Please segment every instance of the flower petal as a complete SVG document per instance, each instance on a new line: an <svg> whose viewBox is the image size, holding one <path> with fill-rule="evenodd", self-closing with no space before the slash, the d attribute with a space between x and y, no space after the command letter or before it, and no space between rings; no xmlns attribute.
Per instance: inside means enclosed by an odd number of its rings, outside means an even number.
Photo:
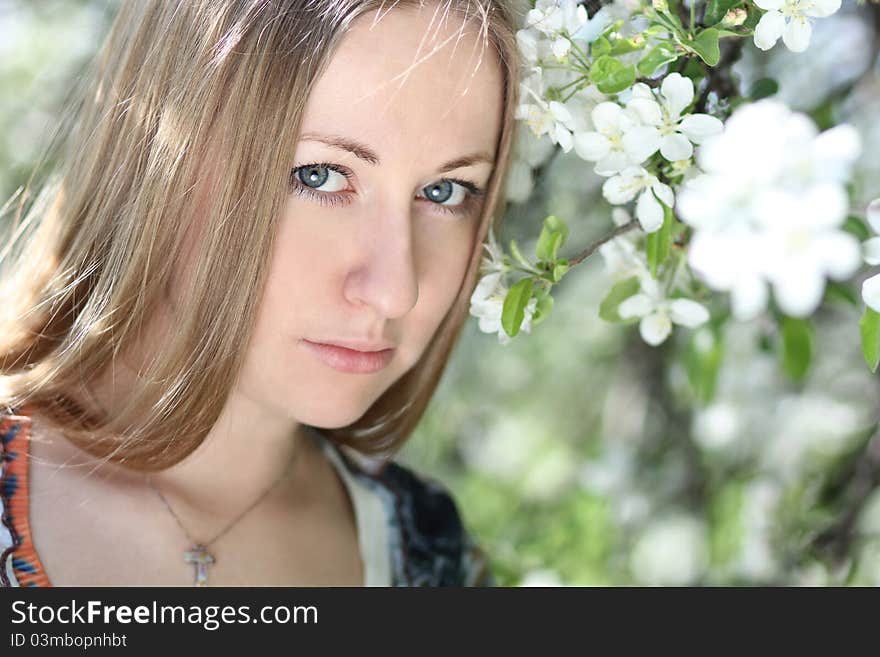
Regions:
<svg viewBox="0 0 880 657"><path fill-rule="evenodd" d="M666 313L660 312L655 312L645 317L641 320L639 328L641 336L646 343L652 346L657 346L666 340L671 332L672 325L670 320Z"/></svg>
<svg viewBox="0 0 880 657"><path fill-rule="evenodd" d="M770 10L776 10L781 9L784 4L785 4L785 0L754 0L754 4L765 11Z"/></svg>
<svg viewBox="0 0 880 657"><path fill-rule="evenodd" d="M680 298L672 301L669 307L671 320L675 323L690 328L694 328L708 321L710 317L708 310L702 305L695 301L688 299Z"/></svg>
<svg viewBox="0 0 880 657"><path fill-rule="evenodd" d="M595 107L591 113L591 118L596 129L601 132L608 130L617 130L620 122L620 118L623 110L618 104L606 101L599 104Z"/></svg>
<svg viewBox="0 0 880 657"><path fill-rule="evenodd" d="M611 151L607 156L597 162L594 168L595 173L602 176L611 176L621 171L631 163L629 159L622 151Z"/></svg>
<svg viewBox="0 0 880 657"><path fill-rule="evenodd" d="M639 196L636 207L636 216L643 230L647 233L655 232L662 227L664 216L663 208L651 192L650 189L646 189Z"/></svg>
<svg viewBox="0 0 880 657"><path fill-rule="evenodd" d="M802 52L808 48L810 41L812 28L809 21L804 16L792 16L784 29L782 37L783 41L788 49L793 52Z"/></svg>
<svg viewBox="0 0 880 657"><path fill-rule="evenodd" d="M571 47L571 43L567 38L560 36L553 41L552 46L552 52L557 59L562 59L567 55Z"/></svg>
<svg viewBox="0 0 880 657"><path fill-rule="evenodd" d="M517 30L516 38L518 49L527 64L534 65L538 59L538 32L532 28Z"/></svg>
<svg viewBox="0 0 880 657"><path fill-rule="evenodd" d="M639 98L648 99L656 101L650 87L644 83L638 82L633 85L629 90L632 99Z"/></svg>
<svg viewBox="0 0 880 657"><path fill-rule="evenodd" d="M679 133L672 133L664 136L661 142L660 151L664 158L672 162L676 161L689 159L693 153L693 147L690 141L683 135Z"/></svg>
<svg viewBox="0 0 880 657"><path fill-rule="evenodd" d="M656 128L648 126L639 126L630 129L624 135L622 141L623 149L632 162L639 164L643 162L659 149L661 141L660 132Z"/></svg>
<svg viewBox="0 0 880 657"><path fill-rule="evenodd" d="M694 93L694 88L693 83L690 78L687 78L678 73L672 73L665 78L661 86L661 92L666 101L667 109L676 119L687 106L693 101Z"/></svg>
<svg viewBox="0 0 880 657"><path fill-rule="evenodd" d="M631 115L637 117L640 122L645 124L657 126L661 125L663 121L662 115L662 111L658 103L652 98L633 97L627 104L627 109Z"/></svg>
<svg viewBox="0 0 880 657"><path fill-rule="evenodd" d="M783 312L793 317L806 317L813 313L821 303L826 281L816 267L805 268L790 268L774 281L773 286L775 299Z"/></svg>
<svg viewBox="0 0 880 657"><path fill-rule="evenodd" d="M735 318L740 321L746 321L754 318L766 308L769 296L766 283L760 278L748 276L740 279L732 289L731 301L732 311Z"/></svg>
<svg viewBox="0 0 880 657"><path fill-rule="evenodd" d="M866 304L872 309L877 312L880 312L880 273L865 280L862 286L862 297Z"/></svg>
<svg viewBox="0 0 880 657"><path fill-rule="evenodd" d="M864 259L866 263L873 266L880 265L880 237L876 237L869 239L862 244Z"/></svg>
<svg viewBox="0 0 880 657"><path fill-rule="evenodd" d="M858 240L850 234L842 231L835 231L824 236L821 241L821 257L824 268L830 278L837 280L845 280L854 274L861 263L861 246Z"/></svg>
<svg viewBox="0 0 880 657"><path fill-rule="evenodd" d="M875 233L880 234L880 197L870 202L867 208L866 215L868 221Z"/></svg>
<svg viewBox="0 0 880 657"><path fill-rule="evenodd" d="M629 319L635 317L643 317L653 311L653 304L650 298L646 294L638 293L622 301L618 307L618 315L623 319Z"/></svg>
<svg viewBox="0 0 880 657"><path fill-rule="evenodd" d="M675 206L675 198L671 187L658 181L651 186L651 190L656 194L658 198L671 208Z"/></svg>
<svg viewBox="0 0 880 657"><path fill-rule="evenodd" d="M723 123L715 117L705 114L698 113L685 116L679 126L679 130L691 141L696 144L700 144L704 140L709 137L719 134L723 131Z"/></svg>
<svg viewBox="0 0 880 657"><path fill-rule="evenodd" d="M841 0L814 0L811 6L807 7L803 11L807 16L816 17L826 17L831 15L838 11L841 5Z"/></svg>
<svg viewBox="0 0 880 657"><path fill-rule="evenodd" d="M771 49L782 35L785 28L785 18L779 11L771 10L762 16L755 28L754 35L754 44L760 49L765 51Z"/></svg>
<svg viewBox="0 0 880 657"><path fill-rule="evenodd" d="M619 205L630 202L636 195L640 188L636 179L621 174L608 179L603 185L602 190L603 196L613 205Z"/></svg>
<svg viewBox="0 0 880 657"><path fill-rule="evenodd" d="M573 118L568 108L562 103L558 101L549 101L549 109L552 115L555 120L564 124L568 127L572 124Z"/></svg>
<svg viewBox="0 0 880 657"><path fill-rule="evenodd" d="M578 156L587 161L596 162L607 156L611 148L611 143L605 136L595 132L581 132L574 135L574 148Z"/></svg>
<svg viewBox="0 0 880 657"><path fill-rule="evenodd" d="M565 153L571 152L573 145L573 134L560 123L556 123L555 126L554 139L560 146Z"/></svg>
<svg viewBox="0 0 880 657"><path fill-rule="evenodd" d="M471 297L471 302L477 304L484 302L493 296L500 285L502 276L502 272L495 272L482 277L475 289Z"/></svg>

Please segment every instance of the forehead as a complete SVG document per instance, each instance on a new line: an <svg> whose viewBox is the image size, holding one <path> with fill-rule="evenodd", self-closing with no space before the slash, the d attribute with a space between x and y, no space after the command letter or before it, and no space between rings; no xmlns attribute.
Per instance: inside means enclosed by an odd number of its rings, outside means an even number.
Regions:
<svg viewBox="0 0 880 657"><path fill-rule="evenodd" d="M501 121L503 81L497 54L475 22L464 23L456 14L441 15L431 6L424 8L396 8L381 14L370 12L357 18L342 40L308 99L303 120L303 132L324 131L362 138L384 152L398 148L443 148L444 144L467 146L480 145L492 154Z"/></svg>

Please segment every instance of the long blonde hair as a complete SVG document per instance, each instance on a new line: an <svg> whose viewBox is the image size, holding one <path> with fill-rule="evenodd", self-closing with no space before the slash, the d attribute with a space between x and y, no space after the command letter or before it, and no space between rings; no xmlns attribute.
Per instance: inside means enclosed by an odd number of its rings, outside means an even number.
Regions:
<svg viewBox="0 0 880 657"><path fill-rule="evenodd" d="M57 142L59 165L31 198L31 180L18 204L9 242L0 259L0 411L37 404L71 441L94 456L140 471L162 470L180 461L198 447L219 417L243 363L270 261L277 217L281 214L304 106L312 88L353 19L371 10L386 9L384 0L240 0L124 2ZM369 454L392 453L410 436L431 398L468 313L469 298L477 282L483 242L495 219L504 215L503 184L509 160L518 87L514 12L503 0L436 0L438 11L478 22L484 48L488 43L500 61L505 84L502 132L471 259L459 293L418 363L386 391L359 420L344 428L321 431L331 439ZM204 309L185 316L127 396L127 406L113 417L87 410L72 397L85 376L98 376L138 339L140 326L156 312L188 231L201 224L209 227L181 307ZM397 0L393 6L425 6L426 0Z"/></svg>

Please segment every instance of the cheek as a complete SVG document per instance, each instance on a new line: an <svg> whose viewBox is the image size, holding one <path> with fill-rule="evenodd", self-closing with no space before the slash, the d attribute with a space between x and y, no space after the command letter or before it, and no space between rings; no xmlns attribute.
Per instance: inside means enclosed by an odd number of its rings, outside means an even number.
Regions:
<svg viewBox="0 0 880 657"><path fill-rule="evenodd" d="M420 265L419 302L414 310L418 310L420 317L432 324L431 335L446 314L454 301L463 281L471 255L476 233L476 218L471 222L465 222L455 230L439 231L427 231L420 236L416 247Z"/></svg>

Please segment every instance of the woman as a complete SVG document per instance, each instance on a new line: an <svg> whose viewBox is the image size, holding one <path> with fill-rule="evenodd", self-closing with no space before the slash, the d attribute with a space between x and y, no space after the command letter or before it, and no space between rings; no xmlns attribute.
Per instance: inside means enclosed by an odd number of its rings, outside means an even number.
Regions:
<svg viewBox="0 0 880 657"><path fill-rule="evenodd" d="M440 485L390 460L422 416L461 328L478 272L482 243L499 208L516 100L515 19L498 0L397 1L329 0L170 2L122 3L60 153L61 169L13 232L22 236L4 262L0 339L0 433L4 445L0 579L10 585L459 585L492 583L486 560L466 530L450 495Z"/></svg>

